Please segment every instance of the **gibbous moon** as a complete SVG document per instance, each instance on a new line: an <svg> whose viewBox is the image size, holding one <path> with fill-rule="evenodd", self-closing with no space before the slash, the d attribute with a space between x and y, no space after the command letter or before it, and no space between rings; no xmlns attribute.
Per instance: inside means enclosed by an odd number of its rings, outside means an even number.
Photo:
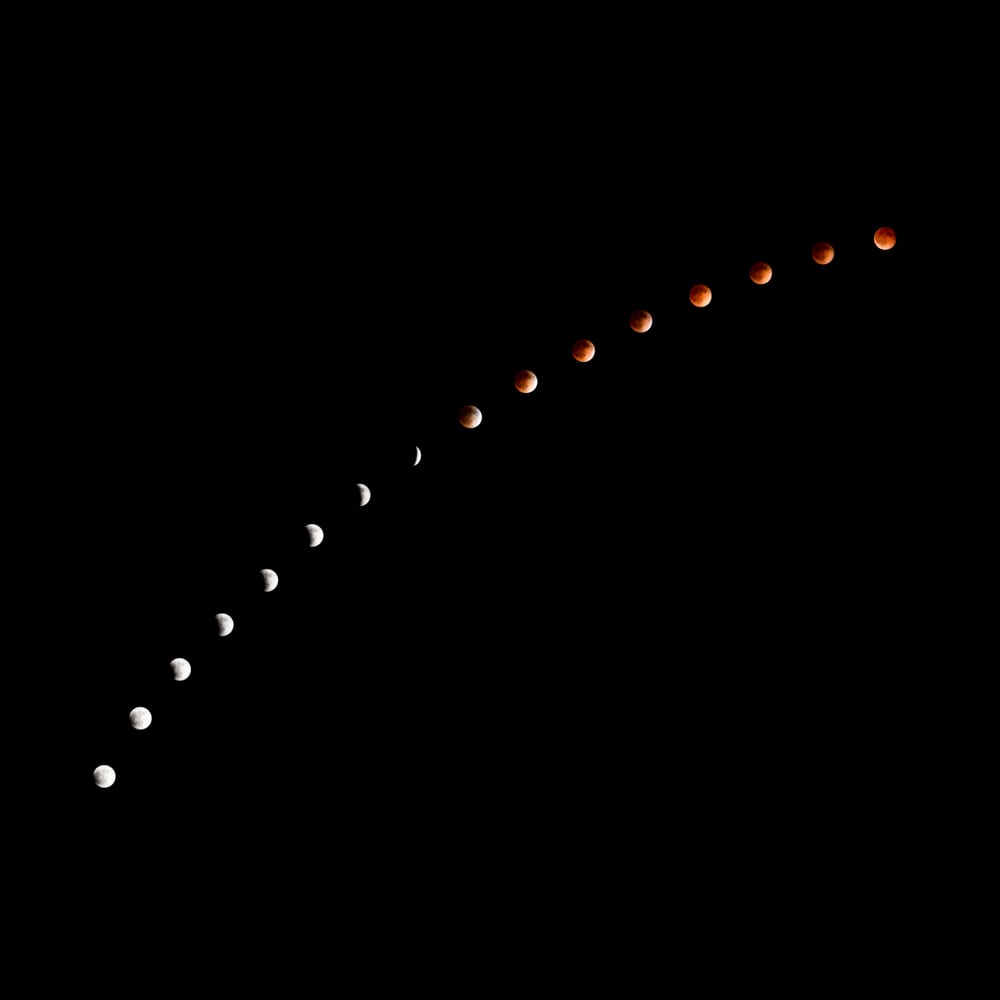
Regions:
<svg viewBox="0 0 1000 1000"><path fill-rule="evenodd" d="M537 386L538 381L535 373L529 370L521 370L515 377L514 384L517 391L527 394L533 391Z"/></svg>
<svg viewBox="0 0 1000 1000"><path fill-rule="evenodd" d="M263 584L263 588L265 592L270 592L275 590L278 584L278 576L275 571L268 569L262 569L260 572Z"/></svg>
<svg viewBox="0 0 1000 1000"><path fill-rule="evenodd" d="M413 464L415 466L419 464L421 460L422 456L421 450L419 446L415 446L415 456Z"/></svg>
<svg viewBox="0 0 1000 1000"><path fill-rule="evenodd" d="M234 626L234 620L229 614L221 613L215 616L220 636L227 636L232 633Z"/></svg>
<svg viewBox="0 0 1000 1000"><path fill-rule="evenodd" d="M630 315L630 326L632 330L638 333L644 333L649 331L652 326L652 317L649 311L642 309L637 309Z"/></svg>
<svg viewBox="0 0 1000 1000"><path fill-rule="evenodd" d="M108 765L101 765L94 769L93 775L94 781L97 786L103 788L107 788L114 784L116 777L114 769Z"/></svg>
<svg viewBox="0 0 1000 1000"><path fill-rule="evenodd" d="M359 497L360 505L363 506L369 503L371 497L371 493L369 487L362 483L358 483L357 486L359 493Z"/></svg>
<svg viewBox="0 0 1000 1000"><path fill-rule="evenodd" d="M708 305L712 298L712 293L710 288L704 284L695 284L690 290L689 295L689 299L692 304L697 307L702 308Z"/></svg>
<svg viewBox="0 0 1000 1000"><path fill-rule="evenodd" d="M175 680L182 681L189 677L191 672L191 664L186 658L174 658L170 664Z"/></svg>
<svg viewBox="0 0 1000 1000"><path fill-rule="evenodd" d="M137 730L143 730L149 727L151 723L151 714L149 710L144 707L137 707L132 709L129 715L130 725Z"/></svg>
<svg viewBox="0 0 1000 1000"><path fill-rule="evenodd" d="M322 528L316 524L311 523L306 525L306 529L309 547L316 547L322 543L324 535Z"/></svg>
<svg viewBox="0 0 1000 1000"><path fill-rule="evenodd" d="M879 249L886 250L890 249L895 246L896 240L896 232L890 227L881 227L874 233L874 240L875 244Z"/></svg>
<svg viewBox="0 0 1000 1000"><path fill-rule="evenodd" d="M768 263L761 261L757 261L751 265L749 272L750 279L754 284L761 285L766 284L771 280L772 274L772 268Z"/></svg>
<svg viewBox="0 0 1000 1000"><path fill-rule="evenodd" d="M461 408L459 412L459 420L463 427L472 428L478 427L482 420L482 414L478 407L472 405L468 405Z"/></svg>
<svg viewBox="0 0 1000 1000"><path fill-rule="evenodd" d="M825 265L831 262L834 256L834 248L829 242L823 241L819 241L813 245L811 253L812 259L818 264Z"/></svg>
<svg viewBox="0 0 1000 1000"><path fill-rule="evenodd" d="M588 339L584 338L576 341L573 345L572 354L575 359L580 362L588 362L594 357L596 350L594 343Z"/></svg>

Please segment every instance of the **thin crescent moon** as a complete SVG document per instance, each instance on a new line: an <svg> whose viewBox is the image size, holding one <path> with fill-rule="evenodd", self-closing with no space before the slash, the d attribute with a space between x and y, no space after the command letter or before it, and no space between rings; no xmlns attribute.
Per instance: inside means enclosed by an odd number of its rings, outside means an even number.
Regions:
<svg viewBox="0 0 1000 1000"><path fill-rule="evenodd" d="M422 455L421 450L419 446L415 446L415 456L413 464L415 466L419 464L421 460Z"/></svg>

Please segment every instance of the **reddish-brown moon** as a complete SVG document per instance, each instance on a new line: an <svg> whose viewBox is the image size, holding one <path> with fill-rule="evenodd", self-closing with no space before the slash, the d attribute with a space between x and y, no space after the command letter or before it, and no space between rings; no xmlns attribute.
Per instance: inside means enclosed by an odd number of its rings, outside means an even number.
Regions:
<svg viewBox="0 0 1000 1000"><path fill-rule="evenodd" d="M644 333L649 331L652 326L652 318L651 313L647 310L639 308L633 311L630 317L630 326L632 330L638 333Z"/></svg>
<svg viewBox="0 0 1000 1000"><path fill-rule="evenodd" d="M829 242L823 241L819 241L813 245L811 253L812 259L818 264L824 265L830 263L834 256L834 248Z"/></svg>
<svg viewBox="0 0 1000 1000"><path fill-rule="evenodd" d="M463 427L470 428L476 428L481 422L482 418L482 414L478 407L472 405L462 406L459 412L459 420Z"/></svg>
<svg viewBox="0 0 1000 1000"><path fill-rule="evenodd" d="M706 306L710 303L712 296L711 288L704 284L696 284L690 289L689 296L690 302L695 306L701 308Z"/></svg>
<svg viewBox="0 0 1000 1000"><path fill-rule="evenodd" d="M588 362L594 357L596 350L594 343L588 339L584 338L576 341L573 346L572 351L573 356L577 361L584 362Z"/></svg>
<svg viewBox="0 0 1000 1000"><path fill-rule="evenodd" d="M772 268L768 263L761 261L757 261L751 265L749 272L750 280L755 284L762 285L767 283L771 280L772 274Z"/></svg>
<svg viewBox="0 0 1000 1000"><path fill-rule="evenodd" d="M879 227L874 234L874 240L875 244L879 249L886 250L890 249L895 246L896 240L896 232L890 227Z"/></svg>
<svg viewBox="0 0 1000 1000"><path fill-rule="evenodd" d="M522 393L531 393L537 386L537 377L534 372L527 370L521 370L515 377L514 383L517 390Z"/></svg>

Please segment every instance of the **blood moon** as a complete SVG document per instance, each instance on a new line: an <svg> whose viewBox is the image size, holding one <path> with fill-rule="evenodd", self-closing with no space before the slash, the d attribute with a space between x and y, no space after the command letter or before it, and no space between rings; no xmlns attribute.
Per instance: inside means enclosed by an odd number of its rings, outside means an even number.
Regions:
<svg viewBox="0 0 1000 1000"><path fill-rule="evenodd" d="M811 255L814 262L821 265L829 264L834 259L834 248L828 241L818 241L812 246Z"/></svg>
<svg viewBox="0 0 1000 1000"><path fill-rule="evenodd" d="M897 237L895 231L890 227L885 226L877 229L874 234L874 242L877 247L882 250L889 250L895 246Z"/></svg>
<svg viewBox="0 0 1000 1000"><path fill-rule="evenodd" d="M482 413L479 408L473 405L465 405L459 411L459 421L463 427L472 429L479 426L482 420Z"/></svg>
<svg viewBox="0 0 1000 1000"><path fill-rule="evenodd" d="M651 314L648 310L640 308L633 311L630 316L629 325L634 332L641 333L647 332L651 329L653 321Z"/></svg>
<svg viewBox="0 0 1000 1000"><path fill-rule="evenodd" d="M689 299L692 304L699 308L704 308L711 302L712 294L710 287L704 284L694 284L689 291Z"/></svg>
<svg viewBox="0 0 1000 1000"><path fill-rule="evenodd" d="M751 266L749 270L749 276L752 283L759 285L767 284L771 280L773 272L771 266L767 263L763 261L756 261Z"/></svg>
<svg viewBox="0 0 1000 1000"><path fill-rule="evenodd" d="M520 392L525 394L533 392L537 386L538 382L536 374L530 370L521 370L516 375L514 381L515 388Z"/></svg>
<svg viewBox="0 0 1000 1000"><path fill-rule="evenodd" d="M594 343L590 340L586 338L582 338L575 341L572 348L572 355L578 362L588 362L594 357L596 350Z"/></svg>

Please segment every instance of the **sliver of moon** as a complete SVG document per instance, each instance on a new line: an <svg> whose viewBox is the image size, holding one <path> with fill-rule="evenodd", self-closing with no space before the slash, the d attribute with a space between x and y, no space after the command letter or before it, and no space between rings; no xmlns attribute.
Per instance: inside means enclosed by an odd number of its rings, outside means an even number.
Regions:
<svg viewBox="0 0 1000 1000"><path fill-rule="evenodd" d="M463 427L472 428L479 426L482 420L482 414L478 407L472 405L462 406L459 412L459 421Z"/></svg>
<svg viewBox="0 0 1000 1000"><path fill-rule="evenodd" d="M589 362L595 356L596 348L593 342L585 338L577 340L573 345L572 350L572 355L574 359L580 362Z"/></svg>
<svg viewBox="0 0 1000 1000"><path fill-rule="evenodd" d="M182 681L188 678L191 673L191 664L186 658L176 658L171 661L170 666L172 670L175 681Z"/></svg>
<svg viewBox="0 0 1000 1000"><path fill-rule="evenodd" d="M278 585L278 576L275 571L268 569L262 569L260 572L262 579L263 588L264 592L271 592L275 590Z"/></svg>
<svg viewBox="0 0 1000 1000"><path fill-rule="evenodd" d="M108 765L101 765L94 769L93 776L94 782L98 787L105 788L109 787L114 784L116 778L116 774L113 768Z"/></svg>
<svg viewBox="0 0 1000 1000"><path fill-rule="evenodd" d="M323 541L324 535L322 528L318 524L310 523L305 526L306 530L309 547L316 547Z"/></svg>
<svg viewBox="0 0 1000 1000"><path fill-rule="evenodd" d="M749 273L750 280L755 284L760 285L766 284L771 280L773 272L771 266L767 263L763 261L757 261L750 266Z"/></svg>
<svg viewBox="0 0 1000 1000"><path fill-rule="evenodd" d="M215 616L217 624L219 636L227 636L231 634L234 628L234 621L232 617L225 613L220 613Z"/></svg>
<svg viewBox="0 0 1000 1000"><path fill-rule="evenodd" d="M360 506L364 506L369 503L371 496L370 488L366 485L362 483L358 483L357 486L359 494L359 500Z"/></svg>
<svg viewBox="0 0 1000 1000"><path fill-rule="evenodd" d="M631 313L629 324L631 328L634 332L641 333L647 332L651 329L653 320L650 311L643 309L637 309Z"/></svg>
<svg viewBox="0 0 1000 1000"><path fill-rule="evenodd" d="M151 713L146 707L134 707L129 714L129 720L132 727L137 730L143 730L149 727L151 723Z"/></svg>
<svg viewBox="0 0 1000 1000"><path fill-rule="evenodd" d="M874 234L874 241L876 246L882 250L889 250L895 246L897 237L895 231L890 227L879 227Z"/></svg>
<svg viewBox="0 0 1000 1000"><path fill-rule="evenodd" d="M515 375L514 384L516 389L520 392L526 394L534 391L538 383L538 379L534 372L527 370L522 370Z"/></svg>
<svg viewBox="0 0 1000 1000"><path fill-rule="evenodd" d="M422 453L419 446L415 446L415 457L413 462L413 466L417 466L420 462L422 457Z"/></svg>
<svg viewBox="0 0 1000 1000"><path fill-rule="evenodd" d="M823 241L819 241L813 245L811 252L812 260L818 264L823 265L829 264L834 259L834 248L829 242Z"/></svg>
<svg viewBox="0 0 1000 1000"><path fill-rule="evenodd" d="M712 294L711 289L707 285L698 283L692 286L689 292L689 299L692 304L699 308L704 308L711 302Z"/></svg>

